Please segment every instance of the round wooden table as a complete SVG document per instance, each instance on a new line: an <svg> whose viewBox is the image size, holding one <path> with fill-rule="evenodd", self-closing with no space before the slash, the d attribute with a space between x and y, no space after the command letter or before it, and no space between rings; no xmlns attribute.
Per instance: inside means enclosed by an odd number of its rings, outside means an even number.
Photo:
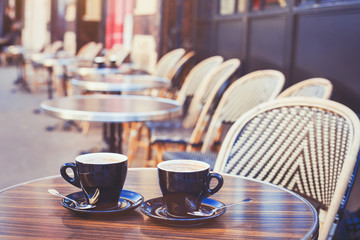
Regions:
<svg viewBox="0 0 360 240"><path fill-rule="evenodd" d="M69 184L59 176L44 178L11 187L0 192L0 239L61 238L84 239L232 239L316 239L318 231L318 219L316 211L307 201L295 194L282 188L261 182L247 179L242 177L223 174L224 182L222 189L211 197L226 204L250 197L254 200L250 203L231 207L221 216L203 223L202 225L182 227L169 226L142 214L139 208L122 214L78 214L63 207L60 203L61 199L48 193L47 189L52 188L57 189L60 193L69 194L80 190ZM123 189L143 194L145 201L162 196L158 183L157 170L153 168L129 168L128 175Z"/></svg>

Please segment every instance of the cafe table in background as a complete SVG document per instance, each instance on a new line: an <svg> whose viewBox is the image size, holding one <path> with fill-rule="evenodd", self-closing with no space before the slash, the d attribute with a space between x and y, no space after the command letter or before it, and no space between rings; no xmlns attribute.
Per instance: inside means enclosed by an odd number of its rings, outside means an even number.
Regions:
<svg viewBox="0 0 360 240"><path fill-rule="evenodd" d="M125 195L131 193L143 196L144 202L138 207L127 210L109 213L79 212L62 207L63 200L48 193L48 189L53 188L66 195L82 191L68 183L59 176L48 177L20 184L0 191L0 239L62 238L85 239L316 239L318 232L318 219L316 211L308 202L298 195L287 190L270 184L237 176L222 174L224 178L224 186L208 200L202 202L211 206L233 203L246 198L253 198L252 203L234 206L212 218L187 220L177 219L162 215L157 210L161 204L161 193L158 183L157 168L129 168L128 174L124 188Z"/></svg>
<svg viewBox="0 0 360 240"><path fill-rule="evenodd" d="M83 91L94 92L119 92L117 93L128 92L141 91L155 89L165 89L170 87L171 83L169 79L151 75L144 75L142 74L138 75L134 75L112 74L107 76L97 77L90 76L82 77L75 77L70 80L71 85L76 87Z"/></svg>
<svg viewBox="0 0 360 240"><path fill-rule="evenodd" d="M122 153L122 123L127 122L138 122L164 120L182 115L182 107L176 100L148 96L134 95L113 95L95 94L93 95L87 95L71 96L43 101L40 106L47 115L67 120L74 120L96 122L109 123L109 128L103 130L104 140L108 147L107 151L111 152Z"/></svg>

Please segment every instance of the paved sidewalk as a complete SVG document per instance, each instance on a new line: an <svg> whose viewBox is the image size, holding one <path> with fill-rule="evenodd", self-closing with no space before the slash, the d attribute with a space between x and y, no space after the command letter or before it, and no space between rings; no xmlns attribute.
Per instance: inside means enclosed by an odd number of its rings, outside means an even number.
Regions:
<svg viewBox="0 0 360 240"><path fill-rule="evenodd" d="M14 82L16 78L16 68L10 67L0 67L0 154L0 190L7 187L26 181L51 175L55 175L59 174L59 169L62 164L66 162L72 162L77 155L83 150L87 150L93 147L102 145L101 125L97 123L92 123L89 131L86 135L78 132L73 128L69 131L65 131L61 129L63 120L50 117L43 114L34 114L34 110L38 109L41 102L47 99L47 94L45 86L36 93L29 93L20 89ZM134 160L131 167L136 167L143 166L143 161ZM45 130L47 126L51 126L56 124L60 126L51 132Z"/></svg>

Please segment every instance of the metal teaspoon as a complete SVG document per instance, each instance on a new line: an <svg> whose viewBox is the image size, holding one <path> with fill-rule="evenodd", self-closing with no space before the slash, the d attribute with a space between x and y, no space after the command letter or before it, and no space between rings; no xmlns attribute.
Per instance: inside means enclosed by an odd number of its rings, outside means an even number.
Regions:
<svg viewBox="0 0 360 240"><path fill-rule="evenodd" d="M70 201L75 204L75 208L81 210L89 209L97 207L95 205L85 204L80 204L76 201L59 193L57 190L53 189L48 189L48 192L53 195L61 197Z"/></svg>
<svg viewBox="0 0 360 240"><path fill-rule="evenodd" d="M245 199L244 199L240 202L230 204L222 206L222 207L215 208L213 209L209 212L197 211L187 212L188 216L189 215L200 217L207 217L211 216L217 212L218 211L225 208L236 205L251 202L252 200L252 198L247 198Z"/></svg>

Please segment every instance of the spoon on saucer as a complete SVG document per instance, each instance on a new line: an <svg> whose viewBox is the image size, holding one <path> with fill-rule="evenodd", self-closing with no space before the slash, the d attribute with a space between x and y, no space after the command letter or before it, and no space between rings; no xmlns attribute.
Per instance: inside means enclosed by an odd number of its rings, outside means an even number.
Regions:
<svg viewBox="0 0 360 240"><path fill-rule="evenodd" d="M252 200L252 198L247 198L245 199L244 199L240 202L238 202L226 205L216 208L215 208L208 212L198 211L187 212L188 216L189 215L200 217L208 217L213 215L218 211L228 207L245 203L251 202Z"/></svg>
<svg viewBox="0 0 360 240"><path fill-rule="evenodd" d="M94 208L96 207L95 205L85 204L80 204L76 201L59 193L57 190L53 189L48 189L48 192L53 195L61 197L70 201L73 203L74 203L76 209L82 210Z"/></svg>

